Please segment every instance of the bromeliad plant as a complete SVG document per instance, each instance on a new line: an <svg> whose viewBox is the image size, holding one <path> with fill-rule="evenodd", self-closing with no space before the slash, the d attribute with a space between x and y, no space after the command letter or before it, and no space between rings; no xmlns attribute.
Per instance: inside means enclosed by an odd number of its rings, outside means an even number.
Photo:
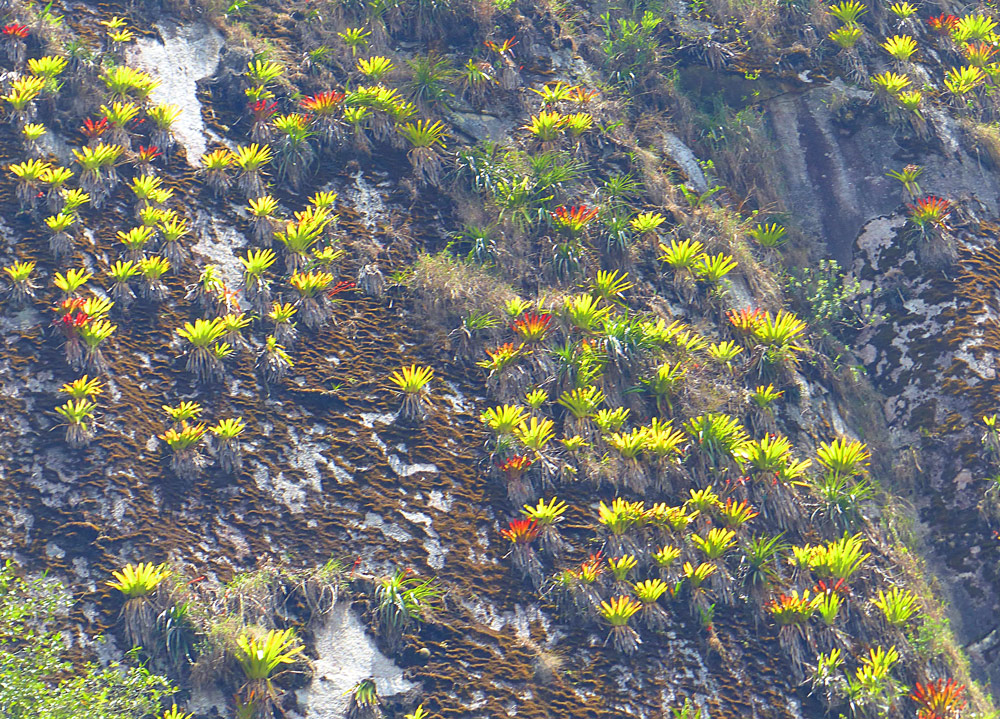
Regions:
<svg viewBox="0 0 1000 719"><path fill-rule="evenodd" d="M220 148L202 155L200 159L201 163L200 173L208 186L216 196L223 195L228 189L232 182L229 171L234 162L234 155L226 148Z"/></svg>
<svg viewBox="0 0 1000 719"><path fill-rule="evenodd" d="M119 571L113 571L113 581L107 582L108 586L121 592L126 599L121 611L125 626L125 633L132 645L149 648L155 645L156 615L154 597L163 582L170 577L172 573L165 564L140 563L136 565L128 564Z"/></svg>
<svg viewBox="0 0 1000 719"><path fill-rule="evenodd" d="M447 135L444 125L439 121L433 123L419 119L416 123L408 122L397 128L398 133L405 138L411 147L408 156L416 176L424 183L437 188L440 184L440 176L443 166L443 162L440 151L446 149L445 139Z"/></svg>
<svg viewBox="0 0 1000 719"><path fill-rule="evenodd" d="M274 324L273 334L279 344L290 348L295 342L298 336L296 325L292 318L297 314L298 310L292 303L282 303L274 302L266 317Z"/></svg>
<svg viewBox="0 0 1000 719"><path fill-rule="evenodd" d="M272 683L280 668L295 662L304 649L294 630L289 628L282 630L270 630L265 633L252 633L245 631L236 639L237 649L235 657L243 671L246 681L241 691L245 699L252 700L262 711L271 708L280 695Z"/></svg>
<svg viewBox="0 0 1000 719"><path fill-rule="evenodd" d="M268 248L260 250L248 250L246 257L238 258L244 268L243 279L245 296L249 300L256 310L262 313L264 309L271 300L270 281L264 277L264 273L275 263L276 257L274 251Z"/></svg>
<svg viewBox="0 0 1000 719"><path fill-rule="evenodd" d="M382 635L391 649L398 648L404 631L415 624L428 619L434 603L444 592L436 585L435 578L422 579L415 575L412 569L397 570L391 575L382 579L377 585L374 592L376 611Z"/></svg>
<svg viewBox="0 0 1000 719"><path fill-rule="evenodd" d="M11 301L16 305L23 305L30 299L34 298L37 287L33 281L32 275L37 264L33 261L15 261L14 263L3 268L9 283L8 293Z"/></svg>
<svg viewBox="0 0 1000 719"><path fill-rule="evenodd" d="M327 293L334 279L332 273L319 270L313 270L306 273L295 272L289 279L289 283L298 294L299 298L296 305L306 326L313 330L317 330L330 318L332 309Z"/></svg>
<svg viewBox="0 0 1000 719"><path fill-rule="evenodd" d="M265 195L258 198L248 200L248 206L252 230L252 237L255 243L263 245L271 241L275 234L277 223L278 202L272 195Z"/></svg>
<svg viewBox="0 0 1000 719"><path fill-rule="evenodd" d="M105 201L119 181L119 177L115 166L124 152L124 146L100 142L95 145L83 147L79 150L73 149L73 153L81 169L80 180L80 189L89 194L91 205L96 209L100 209Z"/></svg>
<svg viewBox="0 0 1000 719"><path fill-rule="evenodd" d="M237 187L247 199L261 197L264 193L264 179L263 168L273 160L273 154L269 145L260 145L255 142L248 146L238 148L236 152L231 154L231 162L238 170L236 178Z"/></svg>
<svg viewBox="0 0 1000 719"><path fill-rule="evenodd" d="M605 641L605 647L610 640L616 651L626 655L634 653L641 641L636 631L628 625L629 619L643 608L642 604L627 596L612 597L609 601L602 601L599 610L600 614L611 627L609 634Z"/></svg>
<svg viewBox="0 0 1000 719"><path fill-rule="evenodd" d="M255 366L262 374L266 383L273 383L280 382L294 365L284 346L279 343L274 335L266 337L265 347Z"/></svg>
<svg viewBox="0 0 1000 719"><path fill-rule="evenodd" d="M17 187L15 191L15 195L22 210L33 210L42 194L40 190L45 174L53 167L46 161L35 159L30 159L19 163L9 165L8 170L17 180Z"/></svg>
<svg viewBox="0 0 1000 719"><path fill-rule="evenodd" d="M966 705L964 695L965 685L960 685L951 678L946 679L941 678L927 683L916 682L909 698L918 706L917 719L958 719Z"/></svg>
<svg viewBox="0 0 1000 719"><path fill-rule="evenodd" d="M55 411L65 419L67 428L66 437L67 445L76 448L86 445L93 437L92 427L93 423L93 414L97 406L96 403L85 397L70 398L64 405L57 406Z"/></svg>
<svg viewBox="0 0 1000 719"><path fill-rule="evenodd" d="M373 679L363 679L356 684L350 692L350 699L347 711L345 715L346 719L382 719L383 716L375 682Z"/></svg>
<svg viewBox="0 0 1000 719"><path fill-rule="evenodd" d="M646 580L633 584L632 588L636 598L641 604L640 618L650 631L659 631L667 626L669 617L658 602L660 598L669 591L669 586L662 580L657 578Z"/></svg>
<svg viewBox="0 0 1000 719"><path fill-rule="evenodd" d="M190 425L184 420L178 428L170 427L162 434L157 436L164 441L172 452L170 466L181 480L192 480L199 474L203 459L198 451L198 445L203 437L206 430L205 424Z"/></svg>
<svg viewBox="0 0 1000 719"><path fill-rule="evenodd" d="M587 227L599 215L599 209L582 205L570 207L560 206L550 213L552 223L559 230L574 239L579 237L585 232Z"/></svg>
<svg viewBox="0 0 1000 719"><path fill-rule="evenodd" d="M547 502L540 498L535 506L525 504L522 509L525 518L535 522L539 530L538 534L541 550L555 559L559 557L566 544L560 536L556 525L561 522L568 507L566 503L554 497Z"/></svg>
<svg viewBox="0 0 1000 719"><path fill-rule="evenodd" d="M511 558L512 566L520 575L522 579L528 578L536 590L541 586L542 578L542 566L531 544L538 538L540 531L538 524L532 519L517 519L510 521L507 528L500 530L501 536L509 542L511 546L509 554Z"/></svg>
<svg viewBox="0 0 1000 719"><path fill-rule="evenodd" d="M333 219L326 210L318 210L310 213L302 214L293 221L287 222L284 230L278 230L274 232L274 237L280 241L285 249L285 262L288 272L294 274L309 263L309 252L323 236L324 229Z"/></svg>
<svg viewBox="0 0 1000 719"><path fill-rule="evenodd" d="M933 231L943 231L947 229L946 220L951 211L951 205L949 201L935 196L929 196L918 200L913 204L906 205L910 211L910 219L916 227L920 235L925 238L929 237Z"/></svg>
<svg viewBox="0 0 1000 719"><path fill-rule="evenodd" d="M769 224L759 224L754 228L747 232L761 247L768 248L775 248L784 244L787 232L784 226L774 223Z"/></svg>
<svg viewBox="0 0 1000 719"><path fill-rule="evenodd" d="M197 379L202 382L211 381L221 378L223 370L217 343L226 332L219 318L208 320L199 318L193 323L185 322L183 327L176 329L177 334L191 345L188 351L187 370L194 373Z"/></svg>
<svg viewBox="0 0 1000 719"><path fill-rule="evenodd" d="M918 613L917 597L910 591L894 587L888 592L879 590L877 599L872 602L881 612L887 624L894 628L903 628L908 621Z"/></svg>
<svg viewBox="0 0 1000 719"><path fill-rule="evenodd" d="M403 398L399 417L408 421L422 421L431 405L428 393L428 386L434 376L434 371L431 367L413 365L405 366L393 373L389 378L390 382L397 387Z"/></svg>
<svg viewBox="0 0 1000 719"><path fill-rule="evenodd" d="M870 457L865 444L856 440L849 440L845 438L839 438L830 443L821 442L817 454L817 462L831 475L837 477L854 477L863 473Z"/></svg>
<svg viewBox="0 0 1000 719"><path fill-rule="evenodd" d="M165 257L153 256L139 260L138 266L143 278L142 291L144 297L154 302L160 302L167 298L169 291L162 277L170 270L170 263Z"/></svg>
<svg viewBox="0 0 1000 719"><path fill-rule="evenodd" d="M754 328L753 335L759 344L766 348L765 356L768 362L774 364L782 362L795 362L797 353L804 351L804 347L796 343L807 329L806 323L791 313L780 309L777 314L773 316L767 311Z"/></svg>
<svg viewBox="0 0 1000 719"><path fill-rule="evenodd" d="M805 590L801 595L794 589L790 594L780 594L765 605L765 609L779 627L778 636L779 642L788 655L795 673L801 673L805 651L809 649L811 634L808 622L816 612L822 596L811 596L809 591Z"/></svg>

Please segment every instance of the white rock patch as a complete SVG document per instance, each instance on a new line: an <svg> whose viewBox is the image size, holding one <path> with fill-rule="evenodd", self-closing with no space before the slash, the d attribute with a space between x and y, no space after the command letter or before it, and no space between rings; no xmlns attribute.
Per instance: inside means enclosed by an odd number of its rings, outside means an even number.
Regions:
<svg viewBox="0 0 1000 719"><path fill-rule="evenodd" d="M164 42L149 38L138 39L128 57L129 65L148 72L161 83L151 94L152 102L177 105L182 112L174 126L174 133L180 143L186 150L188 164L194 167L207 147L206 132L197 95L196 82L215 74L224 40L214 28L202 23L181 26L171 23L156 23L156 28Z"/></svg>

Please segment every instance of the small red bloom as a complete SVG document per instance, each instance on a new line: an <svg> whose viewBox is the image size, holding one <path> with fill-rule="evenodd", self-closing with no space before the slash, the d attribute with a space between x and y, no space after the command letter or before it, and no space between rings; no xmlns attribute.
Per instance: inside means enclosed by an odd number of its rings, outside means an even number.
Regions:
<svg viewBox="0 0 1000 719"><path fill-rule="evenodd" d="M537 538L539 533L539 528L534 519L518 519L510 521L508 528L500 531L500 534L510 542L516 544L529 544Z"/></svg>
<svg viewBox="0 0 1000 719"><path fill-rule="evenodd" d="M955 719L966 705L963 693L966 685L958 685L952 678L940 679L925 685L917 681L910 697L918 706L917 719Z"/></svg>
<svg viewBox="0 0 1000 719"><path fill-rule="evenodd" d="M349 281L339 281L333 288L328 291L327 295L331 298L338 294L348 291L356 287L356 283Z"/></svg>
<svg viewBox="0 0 1000 719"><path fill-rule="evenodd" d="M89 139L102 135L107 130L107 118L102 118L96 122L90 118L86 118L81 129L82 134Z"/></svg>
<svg viewBox="0 0 1000 719"><path fill-rule="evenodd" d="M303 98L300 102L300 106L304 109L321 116L327 116L333 114L347 96L343 93L331 91L318 93L310 97Z"/></svg>
<svg viewBox="0 0 1000 719"><path fill-rule="evenodd" d="M528 470L534 461L525 455L516 455L508 459L503 463L497 465L498 469L509 479L513 479L522 475Z"/></svg>
<svg viewBox="0 0 1000 719"><path fill-rule="evenodd" d="M150 162L157 157L162 155L157 146L152 145L147 147L140 145L137 157L140 162Z"/></svg>
<svg viewBox="0 0 1000 719"><path fill-rule="evenodd" d="M3 27L3 34L23 39L27 37L29 33L28 26L15 23L11 23Z"/></svg>
<svg viewBox="0 0 1000 719"><path fill-rule="evenodd" d="M260 100L248 104L253 115L255 122L261 122L265 121L275 114L277 107L277 103L264 100Z"/></svg>
<svg viewBox="0 0 1000 719"><path fill-rule="evenodd" d="M546 313L525 312L523 316L512 324L512 330L519 335L523 342L528 343L535 343L543 341L548 333L551 319L551 315Z"/></svg>
<svg viewBox="0 0 1000 719"><path fill-rule="evenodd" d="M954 15L942 13L939 17L930 17L927 22L931 28L937 32L944 34L950 33L959 24L959 19Z"/></svg>

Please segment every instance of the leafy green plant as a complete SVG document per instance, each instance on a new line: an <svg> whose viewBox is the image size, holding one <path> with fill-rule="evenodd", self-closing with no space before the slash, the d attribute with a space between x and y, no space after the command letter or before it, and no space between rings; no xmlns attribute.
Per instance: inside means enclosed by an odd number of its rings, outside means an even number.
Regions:
<svg viewBox="0 0 1000 719"><path fill-rule="evenodd" d="M877 599L872 602L881 612L887 623L893 627L903 627L918 611L917 597L910 591L894 587L888 592L879 590Z"/></svg>
<svg viewBox="0 0 1000 719"><path fill-rule="evenodd" d="M828 13L846 25L852 25L856 24L859 18L868 11L866 6L857 0L843 0L829 7Z"/></svg>
<svg viewBox="0 0 1000 719"><path fill-rule="evenodd" d="M411 77L406 84L411 99L418 104L426 108L448 109L448 100L454 96L449 86L451 82L455 77L455 73L448 59L439 55L431 54L426 56L418 56L411 60L406 60L411 72Z"/></svg>
<svg viewBox="0 0 1000 719"><path fill-rule="evenodd" d="M384 578L376 585L375 592L376 611L381 631L389 645L393 647L397 646L402 637L403 631L416 623L424 621L428 618L433 604L444 592L437 586L434 578L422 579L412 573L412 570L397 570L391 575Z"/></svg>
<svg viewBox="0 0 1000 719"><path fill-rule="evenodd" d="M647 9L638 21L623 17L613 18L609 12L601 16L604 39L601 44L606 67L611 81L627 90L643 80L650 68L654 67L659 48L659 42L655 32L663 19Z"/></svg>
<svg viewBox="0 0 1000 719"><path fill-rule="evenodd" d="M175 689L166 678L154 674L144 667L112 662L105 666L79 661L60 629L73 602L72 596L57 582L50 578L25 576L15 564L8 560L0 569L0 635L10 639L0 643L0 706L8 717L59 717L63 719L91 719L95 717L138 717L154 715Z"/></svg>

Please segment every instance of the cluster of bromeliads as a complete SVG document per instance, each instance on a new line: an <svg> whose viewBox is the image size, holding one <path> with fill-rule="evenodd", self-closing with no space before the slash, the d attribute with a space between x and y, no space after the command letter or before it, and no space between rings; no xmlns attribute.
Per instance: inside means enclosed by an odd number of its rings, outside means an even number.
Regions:
<svg viewBox="0 0 1000 719"><path fill-rule="evenodd" d="M152 669L163 672L172 679L190 679L195 685L212 686L232 692L235 716L244 719L271 717L280 709L287 685L281 678L285 673L308 674L311 668L297 627L309 631L329 614L343 593L358 577L334 560L319 569L297 573L271 568L236 577L224 587L207 587L203 577L187 581L164 564L141 563L125 565L108 583L124 600L121 611L125 638ZM390 651L399 647L404 632L423 620L441 592L433 580L420 579L404 569L375 582L373 592L375 620ZM382 712L376 682L370 678L359 681L350 692L347 719L380 719ZM174 705L162 719L189 719L192 715L183 713ZM431 716L421 704L406 719L426 719Z"/></svg>
<svg viewBox="0 0 1000 719"><path fill-rule="evenodd" d="M684 418L678 407L714 384L729 384L748 375L786 381L804 347L805 324L788 312L729 311L727 339L712 341L682 323L648 319L628 311L624 297L632 286L627 273L599 271L582 292L552 310L514 299L504 308L514 340L487 351L488 386L503 403L482 413L494 473L522 514L502 530L515 572L554 602L566 620L584 627L610 626L607 642L628 655L641 644L640 628L653 638L671 622L670 613L686 605L717 644L713 621L716 608L744 605L757 618L761 612L775 625L796 677L809 679L831 707L847 704L855 715L875 717L897 706L907 690L893 670L901 661L914 680L911 698L932 717L952 717L963 706L962 689L949 680L932 680L907 639L920 619L920 602L907 588L881 585L869 567L863 534L850 532L865 526L864 507L875 495L866 473L868 453L863 443L845 438L820 443L814 460L796 458L790 439L778 433L777 409L784 393L769 383L735 391L736 413L710 412ZM613 500L598 502L592 525L601 550L566 566L568 558L581 555L578 532L559 531L571 508L556 492L579 496L583 482L613 490ZM404 396L402 414L419 417L427 409L431 368L410 366L391 377ZM693 275L674 266L677 297ZM665 261L675 258L681 242L665 249ZM862 651L871 636L880 636L882 642ZM753 440L747 426L763 435Z"/></svg>
<svg viewBox="0 0 1000 719"><path fill-rule="evenodd" d="M879 46L893 61L892 68L869 78L879 100L894 122L907 122L923 137L927 132L927 120L921 111L930 85L926 67L919 67L917 60L919 46L916 38L927 39L929 46L925 52L933 53L937 64L946 65L949 60L954 64L944 72L942 100L957 109L991 121L995 120L997 108L992 98L1000 73L1000 63L993 62L997 51L996 21L987 14L977 13L959 17L947 14L920 20L916 6L908 2L894 2L889 8L894 16L897 34L885 39ZM866 44L862 19L868 12L867 6L857 0L844 0L829 7L828 13L842 24L828 35L841 49L840 58L858 84L868 81L858 49ZM915 78L921 90L913 86Z"/></svg>
<svg viewBox="0 0 1000 719"><path fill-rule="evenodd" d="M870 60L880 63L887 55L891 62L890 67L870 78L866 75L859 51L866 43L862 20L868 12L867 6L857 0L844 0L829 7L828 13L842 24L829 33L829 39L842 48L839 57L856 83L861 84L869 81L874 88L876 99L894 124L908 124L922 138L930 135L929 119L935 116L925 111L926 99L930 96L973 119L989 123L997 121L999 107L995 100L1000 74L1000 62L996 61L1000 39L995 31L999 23L987 13L978 12L959 17L945 13L921 20L916 6L906 1L894 2L888 7L895 19L895 33L877 46L886 54L873 56ZM911 219L922 236L945 229L945 221L951 209L949 201L934 196L918 197L920 189L916 181L922 168L909 166L901 171L888 173L902 182L913 201L909 206ZM934 89L929 72L930 66L950 65L941 79L942 88ZM934 62L930 65L920 63L919 39L929 43L923 53ZM880 20L879 27L884 30L886 23Z"/></svg>
<svg viewBox="0 0 1000 719"><path fill-rule="evenodd" d="M135 226L114 230L107 254L114 258L102 270L77 267L53 271L51 283L59 293L53 324L64 343L66 360L73 368L97 375L108 373L107 343L119 329L111 316L125 313L136 300L155 305L171 299L167 277L189 267L193 257L185 245L193 231L188 221L171 203L178 200L160 166L177 146L172 129L181 112L176 106L150 103L150 95L159 84L149 74L114 62L132 35L118 17L108 22L106 57L112 64L99 73L94 58L81 53L25 59L23 46L27 28L16 24L4 30L10 56L19 72L2 98L22 139L25 159L7 167L16 184L16 198L22 211L47 228L49 252L56 262L85 248L88 229L87 207L99 210L110 201L127 203L134 210ZM177 328L176 335L184 343L188 369L201 381L218 381L224 375L226 359L256 347L258 368L265 382L280 382L293 364L287 350L298 340L297 319L313 332L331 320L334 297L355 284L337 281L337 264L343 255L337 234L336 193L318 190L290 220L280 217L278 200L266 192L265 166L273 157L269 146L255 145L210 153L204 160L204 181L218 192L228 189L231 169L238 188L250 199L245 211L253 245L240 260L244 269L241 288L227 287L217 266L203 265L197 281L186 288L186 299L194 300L205 315ZM34 121L40 113L51 113L60 94L88 95L97 92L98 113L85 119L79 131L88 142L72 150L76 168L52 163L45 125ZM68 442L76 447L91 440L100 382L86 375L62 388L70 398L56 410L66 421ZM187 476L198 466L196 448L207 427L187 421L197 415L168 411L175 424L161 436L173 452L173 466ZM36 261L25 259L3 268L12 307L32 305L39 290ZM211 429L219 439L223 467L238 468L238 453L227 449L243 429L242 420L225 420ZM377 267L369 266L358 275L362 289L378 294L385 285ZM288 161L287 143L279 143L277 171L279 178L301 163ZM253 62L247 73L255 84L268 75L261 62ZM254 323L267 331L263 343L242 335ZM286 278L279 289L272 277L281 253ZM253 312L241 310L240 294ZM98 276L101 287L89 285ZM276 117L273 128L284 126Z"/></svg>

